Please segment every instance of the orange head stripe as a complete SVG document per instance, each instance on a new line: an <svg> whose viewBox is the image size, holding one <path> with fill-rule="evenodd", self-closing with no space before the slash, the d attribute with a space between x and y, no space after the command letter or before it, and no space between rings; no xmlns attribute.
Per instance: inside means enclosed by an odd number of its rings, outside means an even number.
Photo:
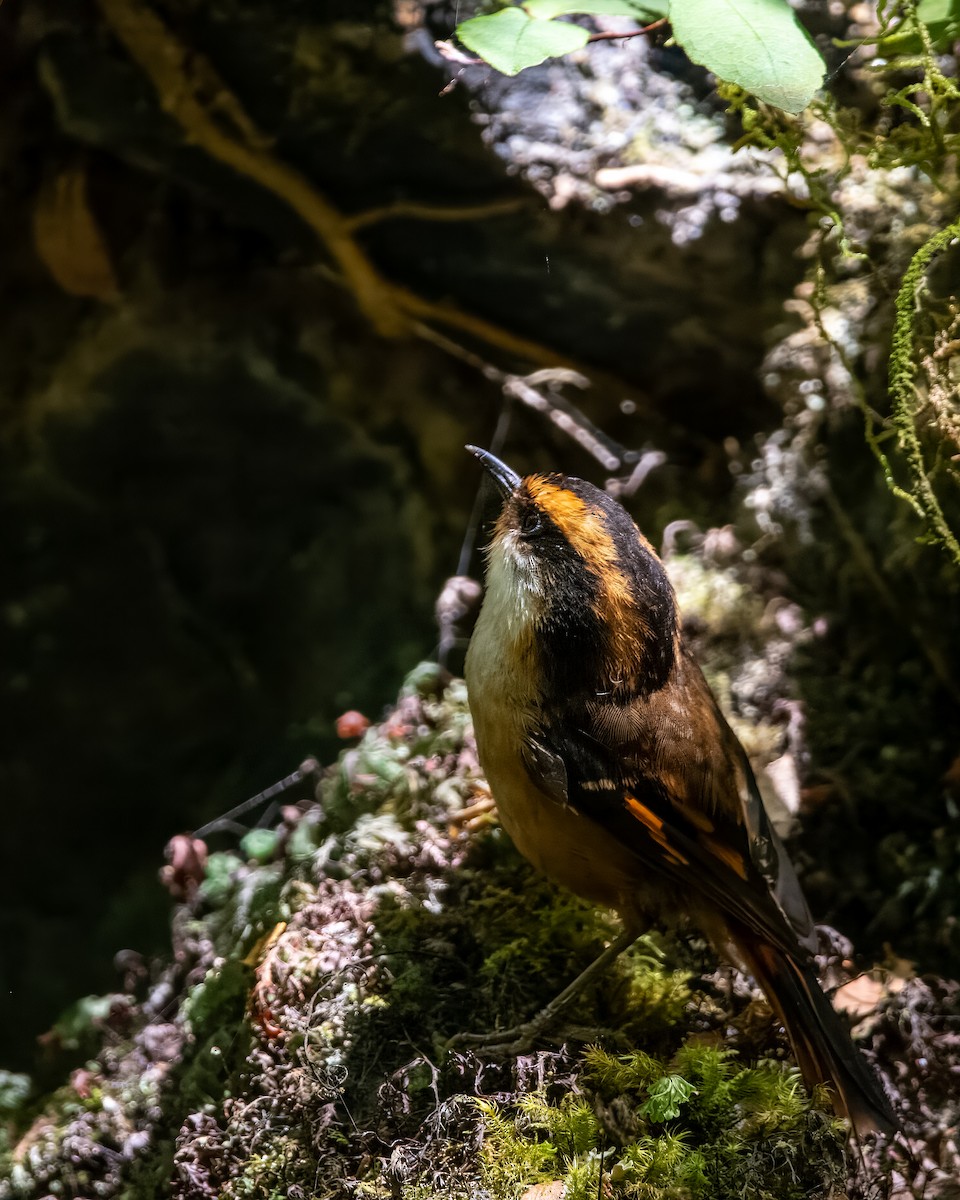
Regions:
<svg viewBox="0 0 960 1200"><path fill-rule="evenodd" d="M627 610L633 608L633 598L630 585L620 569L618 553L601 514L593 510L577 495L543 477L533 476L526 481L528 493L557 526L570 544L602 582L601 606L606 610L601 615L609 619L620 614L609 610Z"/></svg>

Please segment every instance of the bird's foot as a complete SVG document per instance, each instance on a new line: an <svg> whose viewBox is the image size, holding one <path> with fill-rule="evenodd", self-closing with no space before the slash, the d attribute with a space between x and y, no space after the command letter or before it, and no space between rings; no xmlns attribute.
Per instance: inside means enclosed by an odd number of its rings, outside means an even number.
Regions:
<svg viewBox="0 0 960 1200"><path fill-rule="evenodd" d="M480 1049L493 1056L505 1056L529 1053L552 1028L549 1040L558 1046L569 1040L588 1042L596 1038L598 1031L595 1027L568 1025L559 1030L554 1028L558 1018L565 1008L591 984L604 973L620 954L636 941L638 934L627 928L598 957L557 996L529 1021L509 1029L485 1034L458 1034L447 1042L448 1049L468 1048L475 1050Z"/></svg>

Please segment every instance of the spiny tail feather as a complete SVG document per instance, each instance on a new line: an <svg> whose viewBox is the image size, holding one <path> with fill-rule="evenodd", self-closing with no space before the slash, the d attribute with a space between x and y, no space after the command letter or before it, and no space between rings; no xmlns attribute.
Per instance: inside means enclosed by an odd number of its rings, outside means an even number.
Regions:
<svg viewBox="0 0 960 1200"><path fill-rule="evenodd" d="M892 1133L899 1127L879 1084L851 1039L847 1027L822 990L813 968L794 959L777 946L733 935L738 951L785 1028L807 1087L825 1084L832 1090L834 1106L838 1114L848 1119L858 1137L875 1132Z"/></svg>

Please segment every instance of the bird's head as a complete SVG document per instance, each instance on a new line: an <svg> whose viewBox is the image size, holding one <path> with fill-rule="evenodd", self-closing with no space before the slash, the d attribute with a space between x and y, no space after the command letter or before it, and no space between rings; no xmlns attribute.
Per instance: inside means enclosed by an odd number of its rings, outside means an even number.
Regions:
<svg viewBox="0 0 960 1200"><path fill-rule="evenodd" d="M662 686L674 660L677 623L675 596L660 560L625 509L616 500L587 481L560 474L533 474L523 478L487 451L470 446L469 450L483 463L504 499L488 549L486 582L488 601L517 632L534 634L546 661L563 678L598 672L629 689L643 691Z"/></svg>

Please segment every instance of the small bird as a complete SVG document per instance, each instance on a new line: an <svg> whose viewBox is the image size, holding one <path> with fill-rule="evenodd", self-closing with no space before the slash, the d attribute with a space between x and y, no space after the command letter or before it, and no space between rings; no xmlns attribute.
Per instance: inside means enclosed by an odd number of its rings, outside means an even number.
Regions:
<svg viewBox="0 0 960 1200"><path fill-rule="evenodd" d="M848 1117L857 1134L895 1129L889 1103L820 986L812 962L817 934L788 853L768 819L746 754L724 717L681 632L676 597L661 561L622 505L587 481L555 473L520 476L487 451L468 445L493 478L504 500L487 553L485 597L467 655L465 673L479 756L504 826L523 855L544 873L587 900L616 910L627 927L623 945L646 928L650 914L688 915L721 954L753 975L785 1028L807 1086L828 1085L838 1114Z"/></svg>

